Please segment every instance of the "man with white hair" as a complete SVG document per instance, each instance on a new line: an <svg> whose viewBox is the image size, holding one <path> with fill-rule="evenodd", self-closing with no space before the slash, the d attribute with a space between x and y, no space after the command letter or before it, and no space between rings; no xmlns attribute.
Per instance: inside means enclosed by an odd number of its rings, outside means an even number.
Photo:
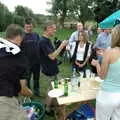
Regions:
<svg viewBox="0 0 120 120"><path fill-rule="evenodd" d="M77 30L74 32L72 34L69 39L69 45L73 44L72 43L72 42L76 42L78 40L79 32L82 31L83 31L83 24L80 22L78 22L76 28L77 26Z"/></svg>

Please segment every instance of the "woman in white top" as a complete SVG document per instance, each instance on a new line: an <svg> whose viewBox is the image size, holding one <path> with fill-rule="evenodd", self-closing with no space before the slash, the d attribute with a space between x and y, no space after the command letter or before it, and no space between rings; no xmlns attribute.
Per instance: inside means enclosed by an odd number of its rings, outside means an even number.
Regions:
<svg viewBox="0 0 120 120"><path fill-rule="evenodd" d="M82 31L79 33L78 41L72 43L71 53L73 64L73 68L76 68L77 71L80 71L84 72L84 78L86 76L85 73L86 66L90 56L91 49L90 45L91 46L89 42L88 41L88 36L86 32Z"/></svg>

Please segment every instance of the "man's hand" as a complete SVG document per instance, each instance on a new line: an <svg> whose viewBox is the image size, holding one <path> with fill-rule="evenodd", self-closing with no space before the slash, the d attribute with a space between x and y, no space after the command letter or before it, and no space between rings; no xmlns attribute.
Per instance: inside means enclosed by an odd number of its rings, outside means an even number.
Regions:
<svg viewBox="0 0 120 120"><path fill-rule="evenodd" d="M20 80L21 89L20 94L26 96L32 96L32 91L28 88L26 84L26 80Z"/></svg>
<svg viewBox="0 0 120 120"><path fill-rule="evenodd" d="M61 50L62 49L67 46L68 42L68 40L64 40L64 42L63 40L60 46Z"/></svg>
<svg viewBox="0 0 120 120"><path fill-rule="evenodd" d="M65 39L58 48L57 50L56 50L52 53L47 56L52 60L55 60L58 55L59 55L62 50L68 43L67 39L66 41Z"/></svg>
<svg viewBox="0 0 120 120"><path fill-rule="evenodd" d="M100 49L96 51L97 55L103 56L104 52L104 49Z"/></svg>

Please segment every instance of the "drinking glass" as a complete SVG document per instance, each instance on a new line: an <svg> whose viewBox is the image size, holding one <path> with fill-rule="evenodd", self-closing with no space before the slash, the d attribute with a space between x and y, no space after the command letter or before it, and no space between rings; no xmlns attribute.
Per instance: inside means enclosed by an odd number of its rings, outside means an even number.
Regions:
<svg viewBox="0 0 120 120"><path fill-rule="evenodd" d="M79 72L80 76L80 78L83 78L84 74L83 72Z"/></svg>
<svg viewBox="0 0 120 120"><path fill-rule="evenodd" d="M91 73L91 78L95 79L95 73Z"/></svg>
<svg viewBox="0 0 120 120"><path fill-rule="evenodd" d="M86 76L88 79L89 77L90 79L91 73L90 69L86 69Z"/></svg>

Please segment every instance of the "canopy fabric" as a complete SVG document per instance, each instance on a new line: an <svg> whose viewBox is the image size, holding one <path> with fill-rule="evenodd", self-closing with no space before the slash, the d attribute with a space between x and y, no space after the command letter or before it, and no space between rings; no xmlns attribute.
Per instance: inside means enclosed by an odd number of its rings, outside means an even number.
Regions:
<svg viewBox="0 0 120 120"><path fill-rule="evenodd" d="M101 22L99 23L99 27L103 29L107 28L111 28L115 26L115 25L120 23L120 10L119 10L115 12L111 15L106 18Z"/></svg>

